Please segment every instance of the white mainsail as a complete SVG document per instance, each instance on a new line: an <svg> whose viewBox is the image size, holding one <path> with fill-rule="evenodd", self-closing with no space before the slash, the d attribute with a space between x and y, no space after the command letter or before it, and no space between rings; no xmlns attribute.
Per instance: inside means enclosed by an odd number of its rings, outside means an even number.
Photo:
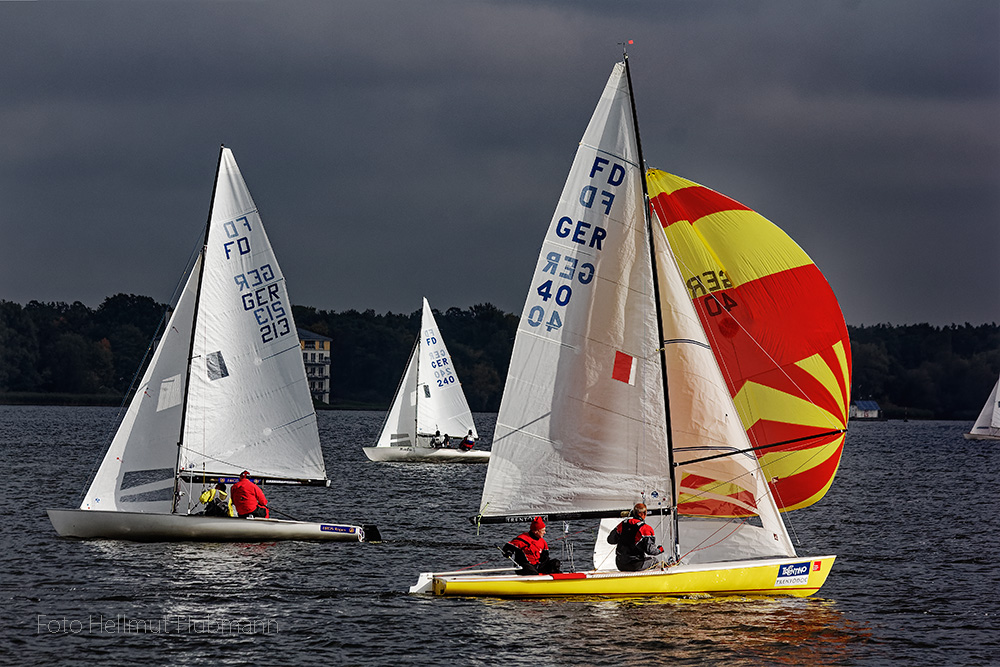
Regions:
<svg viewBox="0 0 1000 667"><path fill-rule="evenodd" d="M543 243L517 333L481 503L482 517L626 510L641 499L652 507L670 508L674 498L678 499L680 555L684 563L795 555L767 485L752 453L734 453L751 447L660 225L647 226L641 167L625 65L616 65L579 147L561 197ZM670 489L671 460L666 429L669 420L677 471L674 491ZM608 569L606 546L598 539L596 567ZM671 522L656 523L661 540L674 541ZM670 407L668 420L661 359L665 359ZM652 243L655 250L658 294L654 294ZM724 457L685 465L689 461L717 454ZM602 537L618 520L606 520ZM656 320L658 299L661 312L660 327Z"/></svg>
<svg viewBox="0 0 1000 667"><path fill-rule="evenodd" d="M969 439L1000 439L1000 378L994 386L990 395L970 432L968 433Z"/></svg>
<svg viewBox="0 0 1000 667"><path fill-rule="evenodd" d="M256 208L230 150L223 149L207 241L199 307L197 315L180 467L182 471L236 474L245 469L258 476L295 480L326 480L326 476L313 406L285 281Z"/></svg>
<svg viewBox="0 0 1000 667"><path fill-rule="evenodd" d="M630 506L642 493L669 491L669 471L651 268L643 209L642 177L624 68L620 63L614 70L580 144L541 249L520 320L497 422L481 505L483 516L548 512L612 510Z"/></svg>
<svg viewBox="0 0 1000 667"><path fill-rule="evenodd" d="M461 439L471 430L477 440L478 434L462 387L428 301L423 298L421 327L399 386L377 442L378 447L416 445L418 436L432 435L437 431Z"/></svg>
<svg viewBox="0 0 1000 667"><path fill-rule="evenodd" d="M463 390L427 299L423 298L423 302L418 369L418 406L416 418L417 433L423 434L437 431L461 438L471 429L474 437L479 437Z"/></svg>

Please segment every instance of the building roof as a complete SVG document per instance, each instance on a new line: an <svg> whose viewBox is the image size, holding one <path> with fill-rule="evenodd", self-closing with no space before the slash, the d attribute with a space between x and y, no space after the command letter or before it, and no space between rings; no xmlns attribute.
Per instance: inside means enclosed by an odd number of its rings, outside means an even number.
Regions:
<svg viewBox="0 0 1000 667"><path fill-rule="evenodd" d="M880 410L877 402L869 400L860 400L855 402L855 405L858 410L869 411L875 410L876 411Z"/></svg>
<svg viewBox="0 0 1000 667"><path fill-rule="evenodd" d="M297 335L300 340L332 341L333 339L310 331L297 326Z"/></svg>

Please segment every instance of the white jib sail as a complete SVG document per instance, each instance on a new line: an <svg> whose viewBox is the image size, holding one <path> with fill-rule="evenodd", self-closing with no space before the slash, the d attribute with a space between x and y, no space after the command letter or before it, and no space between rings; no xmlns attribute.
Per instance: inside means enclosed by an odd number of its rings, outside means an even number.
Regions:
<svg viewBox="0 0 1000 667"><path fill-rule="evenodd" d="M681 563L691 564L771 557L794 557L795 551L756 458L751 452L732 454L751 446L701 323L693 305L659 222L654 217L653 228L670 408L670 425L676 469ZM607 544L606 535L617 524L617 520L603 520L595 550L595 568L614 568L614 546ZM663 541L670 539L669 522L651 517L649 521ZM685 462L719 454L731 455L685 466Z"/></svg>
<svg viewBox="0 0 1000 667"><path fill-rule="evenodd" d="M670 485L651 267L643 209L642 180L624 64L617 64L614 69L581 142L540 252L517 332L499 414L480 509L484 515L527 514L628 508L644 494L664 493Z"/></svg>
<svg viewBox="0 0 1000 667"><path fill-rule="evenodd" d="M1000 379L994 386L989 398L985 404L974 425L970 433L976 435L1000 436Z"/></svg>
<svg viewBox="0 0 1000 667"><path fill-rule="evenodd" d="M424 297L419 342L419 354L417 388L416 430L420 434L433 434L437 431L461 439L471 430L475 438L479 437L463 390L452 361L437 325L428 301Z"/></svg>
<svg viewBox="0 0 1000 667"><path fill-rule="evenodd" d="M200 256L194 266L134 396L103 460L81 504L81 509L167 513L171 511L184 386L198 278L201 261Z"/></svg>
<svg viewBox="0 0 1000 667"><path fill-rule="evenodd" d="M230 149L223 149L212 211L197 318L180 469L235 474L245 469L256 475L297 480L322 480L326 478L314 411L285 282L258 213Z"/></svg>
<svg viewBox="0 0 1000 667"><path fill-rule="evenodd" d="M417 370L419 347L419 337L412 350L405 370L376 444L377 447L400 446L416 446L416 438Z"/></svg>

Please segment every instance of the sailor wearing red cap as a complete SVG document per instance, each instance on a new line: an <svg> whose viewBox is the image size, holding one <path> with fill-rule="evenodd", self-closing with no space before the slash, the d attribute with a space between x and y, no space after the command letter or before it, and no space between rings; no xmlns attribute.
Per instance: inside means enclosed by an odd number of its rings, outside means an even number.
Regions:
<svg viewBox="0 0 1000 667"><path fill-rule="evenodd" d="M529 575L558 573L560 569L560 562L549 557L548 545L544 537L546 526L541 517L535 517L530 526L529 531L516 537L502 547L502 551L508 558L512 558L521 568L517 573Z"/></svg>
<svg viewBox="0 0 1000 667"><path fill-rule="evenodd" d="M240 479L231 488L231 494L232 502L240 518L247 518L251 517L266 518L270 515L267 506L267 500L262 490L250 479L248 471L243 471L240 475Z"/></svg>

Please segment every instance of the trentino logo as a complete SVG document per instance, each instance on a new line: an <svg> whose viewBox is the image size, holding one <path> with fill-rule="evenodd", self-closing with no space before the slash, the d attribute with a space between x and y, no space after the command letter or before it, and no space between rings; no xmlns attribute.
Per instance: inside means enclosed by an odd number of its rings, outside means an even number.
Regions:
<svg viewBox="0 0 1000 667"><path fill-rule="evenodd" d="M783 577L800 576L809 572L811 563L803 563L790 564L779 567L779 577Z"/></svg>
<svg viewBox="0 0 1000 667"><path fill-rule="evenodd" d="M775 586L799 586L808 584L809 574L812 564L811 561L787 564L779 566L779 568L775 583Z"/></svg>

